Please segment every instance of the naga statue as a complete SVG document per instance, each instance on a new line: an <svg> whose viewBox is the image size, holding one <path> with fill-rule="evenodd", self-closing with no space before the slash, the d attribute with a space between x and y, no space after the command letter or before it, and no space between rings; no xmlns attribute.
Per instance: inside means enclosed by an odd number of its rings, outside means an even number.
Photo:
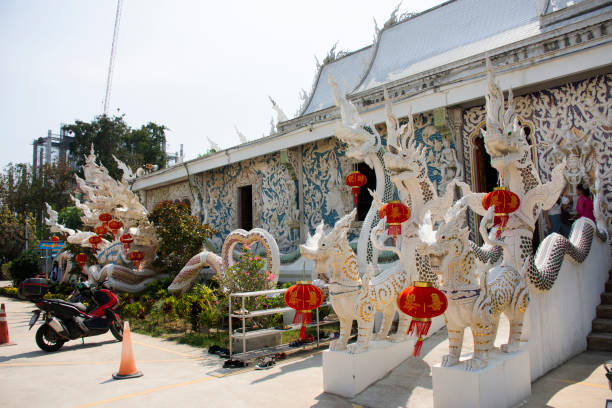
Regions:
<svg viewBox="0 0 612 408"><path fill-rule="evenodd" d="M208 266L214 271L218 277L223 277L228 268L235 263L233 256L236 245L251 245L258 242L262 247L265 253L266 263L266 268L264 272L271 278L270 282L275 285L278 281L280 266L280 255L277 243L273 237L268 231L258 228L254 228L248 232L241 229L233 230L226 238L222 247L222 255L220 256L208 250L204 250L191 258L174 279L168 289L169 292L173 294L183 293L190 288L197 277L201 269Z"/></svg>
<svg viewBox="0 0 612 408"><path fill-rule="evenodd" d="M140 202L137 195L131 192L129 182L135 177L128 166L115 158L123 174L122 180L118 181L112 178L105 167L96 163L96 156L92 147L83 167L84 179L76 176L78 188L83 192L83 201L71 196L75 204L83 213L81 219L84 225L92 230L99 222L99 214L108 213L115 219L121 221L122 226L114 236L113 242L103 238L94 254L97 261L95 265L88 265L82 270L93 283L108 280L116 290L134 293L142 291L148 283L167 277L152 266L158 247L158 238L155 231L155 227L147 218L148 211ZM221 257L211 252L204 250L190 259L173 281L168 290L173 293L181 293L190 288L202 267L209 266L220 276L235 262L233 256L236 245L241 244L245 245L257 242L261 244L266 254L267 266L265 270L275 284L278 280L280 265L280 257L277 243L267 231L257 228L250 231L236 230L229 234L224 243ZM91 231L75 231L58 223L58 214L47 203L47 211L50 217L45 220L53 232L59 232L67 235L67 242L84 247L93 247L88 238L98 235ZM144 256L137 267L132 261L119 238L123 233L128 233L134 238L129 251L139 250ZM58 255L58 259L68 265L71 254L65 252Z"/></svg>
<svg viewBox="0 0 612 408"><path fill-rule="evenodd" d="M356 213L356 209L338 220L331 232L325 233L323 223L319 224L314 235L309 237L306 243L300 246L302 256L315 261L315 270L321 279L329 284L329 296L331 304L340 321L340 336L330 344L330 351L340 351L348 349L351 354L367 351L373 332L375 312L382 312L383 320L380 331L375 335L375 340L383 340L387 337L395 314L398 309L396 300L399 294L409 283L403 270L390 268L374 277L372 264L366 273L360 276L355 254L349 244L347 234ZM346 346L354 319L358 323L358 338L356 343ZM397 339L404 339L404 334ZM327 275L331 269L331 276Z"/></svg>
<svg viewBox="0 0 612 408"><path fill-rule="evenodd" d="M565 185L565 159L553 169L550 183L542 183L533 163L530 146L527 142L524 130L520 125L512 104L512 91L509 92L508 108L504 111L504 99L502 91L495 82L493 71L487 61L489 83L486 98L486 131L482 130L486 150L491 158L491 164L499 173L500 185L515 193L520 198L520 205L516 211L510 214L506 225L501 232L501 241L505 242L503 264L522 270L524 262L529 259L527 275L532 288L542 291L550 290L556 279L566 253L575 263L581 263L588 255L596 228L591 220L581 219L575 222L569 239L555 233L548 235L541 244L537 256L533 257L532 240L536 222L542 209L547 211L557 200ZM484 217L487 212L481 203L485 193L471 193L461 199L476 213ZM606 239L605 233L597 233L601 239Z"/></svg>
<svg viewBox="0 0 612 408"><path fill-rule="evenodd" d="M449 209L444 219L435 231L428 213L418 231L421 242L418 249L421 254L429 257L432 270L439 275L439 288L447 297L448 307L444 315L449 337L449 353L443 357L441 365L447 367L458 364L461 353L465 327L471 327L474 343L474 354L465 364L466 371L487 367L489 352L493 349L501 312L507 316L510 322L510 332L508 343L501 346L501 351L510 352L518 350L522 333L524 314L529 303L529 288L524 272L520 273L512 265L502 264L489 269L486 265L479 275L477 264L480 254L469 238L469 230L465 224L465 203L459 201ZM492 239L496 234L496 228L488 235L485 227L493 220L493 207L491 207L480 224L480 232L486 245L497 248L503 247L506 243ZM497 251L497 258L502 254Z"/></svg>
<svg viewBox="0 0 612 408"><path fill-rule="evenodd" d="M341 120L336 124L335 135L347 145L346 155L358 161L363 161L374 170L376 177L376 189L375 194L378 199L385 202L393 199L394 187L390 177L389 172L385 165L384 158L385 151L382 145L381 137L375 129L373 123L365 123L361 118L355 106L345 98L332 76L330 74L329 82L335 104L340 108ZM357 248L357 263L362 274L366 269L368 264L377 264L378 254L370 241L370 232L379 220L377 208L371 206L363 222L363 226L359 236Z"/></svg>
<svg viewBox="0 0 612 408"><path fill-rule="evenodd" d="M132 174L128 167L116 158L119 167L123 172L122 180L118 181L112 178L105 167L96 163L96 156L92 146L90 154L85 157L85 163L83 167L84 179L76 176L77 187L83 192L83 202L71 195L74 205L82 211L81 222L92 230L99 222L98 216L103 213L108 213L123 224L114 236L114 240L110 241L104 238L97 246L98 250L94 255L98 263L86 266L83 271L91 281L103 281L108 279L115 289L128 292L137 292L143 290L146 285L156 280L167 277L151 267L158 245L158 239L153 225L147 218L147 211L138 198L130 189L128 181ZM93 247L88 239L98 234L91 231L72 230L58 223L58 214L47 204L48 217L46 221L52 232L67 234L66 242L84 247ZM140 251L144 257L140 262L140 268L136 268L128 256L119 238L124 233L129 233L134 239L130 249ZM69 265L67 253L61 253L58 257L61 262L65 261Z"/></svg>

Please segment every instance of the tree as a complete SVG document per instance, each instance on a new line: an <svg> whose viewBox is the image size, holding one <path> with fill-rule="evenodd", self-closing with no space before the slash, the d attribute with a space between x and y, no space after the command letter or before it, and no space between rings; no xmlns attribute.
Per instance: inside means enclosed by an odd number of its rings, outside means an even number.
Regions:
<svg viewBox="0 0 612 408"><path fill-rule="evenodd" d="M85 122L78 120L73 124L63 126L63 130L75 137L69 148L76 159L79 174L82 174L81 166L85 163L85 156L89 154L92 144L101 163L108 169L111 176L117 179L121 179L121 173L112 157L113 155L133 168L140 167L149 163L156 164L161 168L165 167L166 157L164 148L166 140L165 133L166 127L150 122L139 129L131 129L124 120L124 115L111 117L100 115L90 122Z"/></svg>
<svg viewBox="0 0 612 408"><path fill-rule="evenodd" d="M53 208L58 209L68 206L71 202L69 195L74 186L74 172L64 160L57 163L41 165L37 170L24 163L13 164L9 163L0 176L0 202L12 212L22 217L26 214L32 214L36 222L36 232L39 239L47 238L48 230L44 222L46 211L45 202L49 203Z"/></svg>
<svg viewBox="0 0 612 408"><path fill-rule="evenodd" d="M155 225L155 231L160 240L156 262L164 272L173 276L177 274L189 259L201 251L205 241L216 232L206 224L202 225L194 216L191 216L189 210L185 204L166 201L161 203L148 215L148 219Z"/></svg>
<svg viewBox="0 0 612 408"><path fill-rule="evenodd" d="M80 218L83 214L81 210L74 206L69 206L61 209L58 213L58 223L63 225L71 229L82 229L83 223Z"/></svg>
<svg viewBox="0 0 612 408"><path fill-rule="evenodd" d="M28 238L29 248L35 248L37 244L34 221L29 217L17 216L5 206L0 211L0 257L11 260L21 253L25 248L26 235L25 231L27 218L28 232Z"/></svg>
<svg viewBox="0 0 612 408"><path fill-rule="evenodd" d="M14 286L17 286L26 279L34 277L39 273L39 257L37 253L31 250L24 251L13 260L10 267L10 273Z"/></svg>

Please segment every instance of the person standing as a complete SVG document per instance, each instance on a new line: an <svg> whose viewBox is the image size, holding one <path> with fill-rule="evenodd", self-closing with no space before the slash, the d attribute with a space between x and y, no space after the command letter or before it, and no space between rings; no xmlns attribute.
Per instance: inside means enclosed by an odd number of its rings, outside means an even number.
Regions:
<svg viewBox="0 0 612 408"><path fill-rule="evenodd" d="M590 197L590 194L588 190L584 185L579 184L576 189L578 196L576 207L577 219L583 217L588 218L595 222L595 219L593 211L593 203Z"/></svg>

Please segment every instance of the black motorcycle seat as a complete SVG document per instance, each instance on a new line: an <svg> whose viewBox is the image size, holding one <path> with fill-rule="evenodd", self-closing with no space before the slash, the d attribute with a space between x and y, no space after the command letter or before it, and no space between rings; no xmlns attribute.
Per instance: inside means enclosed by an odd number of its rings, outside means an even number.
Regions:
<svg viewBox="0 0 612 408"><path fill-rule="evenodd" d="M57 298L57 303L60 303L70 305L77 308L79 310L83 312L86 312L87 308L85 305L79 302L70 302L58 299Z"/></svg>

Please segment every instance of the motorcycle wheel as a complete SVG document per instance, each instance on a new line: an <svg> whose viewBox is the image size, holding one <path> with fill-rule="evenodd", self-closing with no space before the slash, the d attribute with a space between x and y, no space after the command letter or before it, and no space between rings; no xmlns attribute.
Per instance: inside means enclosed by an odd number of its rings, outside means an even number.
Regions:
<svg viewBox="0 0 612 408"><path fill-rule="evenodd" d="M122 341L123 339L123 324L119 318L117 318L112 321L110 325L110 330L113 335L118 341Z"/></svg>
<svg viewBox="0 0 612 408"><path fill-rule="evenodd" d="M42 324L39 328L36 333L36 342L40 349L47 352L54 352L60 349L63 345L65 341L60 338L51 327L47 324Z"/></svg>

